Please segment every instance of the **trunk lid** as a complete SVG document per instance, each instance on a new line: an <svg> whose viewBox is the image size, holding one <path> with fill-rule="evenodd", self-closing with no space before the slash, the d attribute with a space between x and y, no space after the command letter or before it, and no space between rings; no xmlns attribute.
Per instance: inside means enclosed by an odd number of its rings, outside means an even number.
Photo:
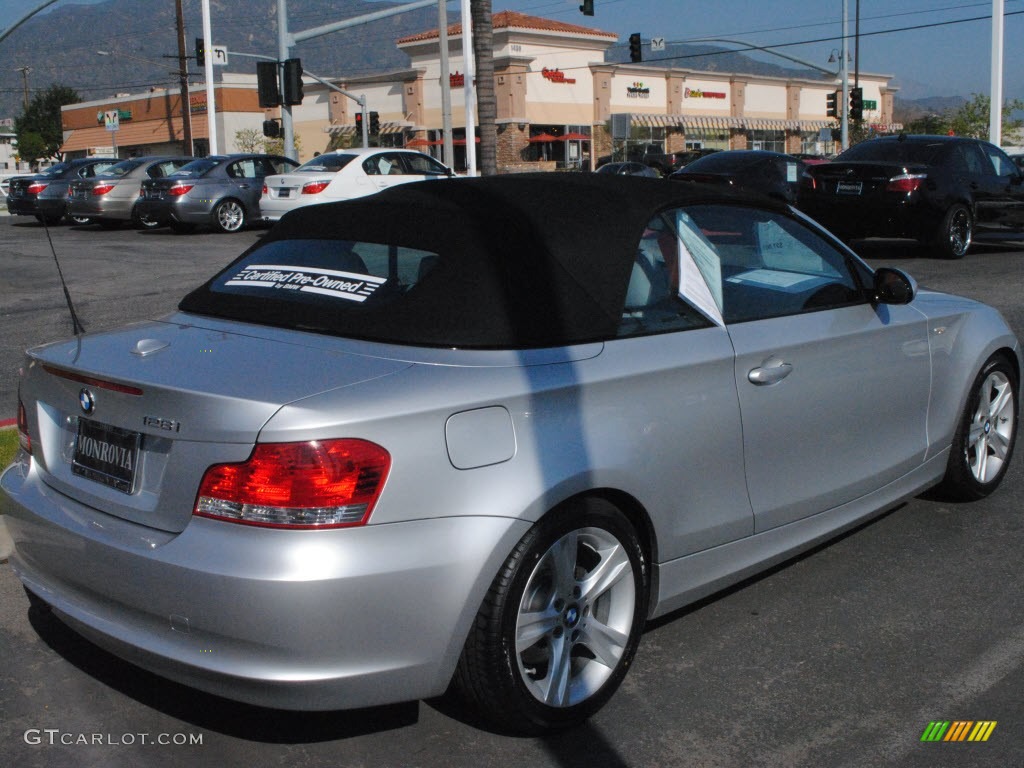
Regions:
<svg viewBox="0 0 1024 768"><path fill-rule="evenodd" d="M62 493L121 518L166 531L178 532L188 524L201 476L211 464L246 460L263 425L284 405L320 393L392 374L410 364L337 351L328 340L297 333L294 342L261 336L255 326L236 333L168 322L152 322L31 349L21 392L37 447L34 452L43 481Z"/></svg>
<svg viewBox="0 0 1024 768"><path fill-rule="evenodd" d="M924 165L893 162L863 161L833 161L828 163L812 166L805 169L805 173L814 179L814 193L836 197L854 197L875 194L885 190L888 183L894 177L907 174L927 174L928 167Z"/></svg>

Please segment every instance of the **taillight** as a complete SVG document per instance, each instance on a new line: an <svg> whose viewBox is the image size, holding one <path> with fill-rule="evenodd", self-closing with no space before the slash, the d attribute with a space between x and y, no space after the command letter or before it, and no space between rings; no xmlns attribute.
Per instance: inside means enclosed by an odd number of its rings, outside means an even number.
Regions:
<svg viewBox="0 0 1024 768"><path fill-rule="evenodd" d="M18 405L17 420L17 425L19 436L19 444L22 449L31 454L32 450L32 443L29 433L26 409L19 397Z"/></svg>
<svg viewBox="0 0 1024 768"><path fill-rule="evenodd" d="M903 174L890 178L885 188L887 192L908 193L918 190L923 183L927 174Z"/></svg>
<svg viewBox="0 0 1024 768"><path fill-rule="evenodd" d="M173 196L181 196L187 194L192 189L194 185L179 184L171 187L167 190L168 195Z"/></svg>
<svg viewBox="0 0 1024 768"><path fill-rule="evenodd" d="M48 183L34 182L29 185L26 190L28 194L33 194L37 195L47 188Z"/></svg>
<svg viewBox="0 0 1024 768"><path fill-rule="evenodd" d="M113 184L101 184L93 187L91 191L91 195L98 196L105 195L113 189L115 185Z"/></svg>
<svg viewBox="0 0 1024 768"><path fill-rule="evenodd" d="M265 196L266 195L267 195L269 191L268 187L265 183L262 188L261 194Z"/></svg>
<svg viewBox="0 0 1024 768"><path fill-rule="evenodd" d="M240 463L214 465L207 470L201 482L194 510L194 515L256 526L296 529L318 529L362 525L366 523L379 496L390 469L390 455L385 449L373 443L357 439L338 439L322 441L258 444L249 459Z"/></svg>
<svg viewBox="0 0 1024 768"><path fill-rule="evenodd" d="M317 181L315 182L309 182L303 185L301 194L317 194L321 192L329 185L330 181Z"/></svg>

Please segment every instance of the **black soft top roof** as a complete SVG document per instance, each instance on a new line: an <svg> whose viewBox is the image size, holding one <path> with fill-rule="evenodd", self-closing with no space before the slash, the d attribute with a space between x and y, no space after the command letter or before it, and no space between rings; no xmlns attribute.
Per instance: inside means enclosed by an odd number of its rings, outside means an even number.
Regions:
<svg viewBox="0 0 1024 768"><path fill-rule="evenodd" d="M346 240L389 244L438 253L437 267L399 302L318 308L317 312L285 302L212 290L218 276L186 297L179 306L184 311L289 327L310 327L343 336L403 344L487 348L559 346L614 337L621 318L630 273L645 226L658 211L697 203L736 202L737 195L647 178L561 173L428 181L403 185L357 200L300 208L286 215L261 242L220 274L232 272L261 247L281 241L309 239Z"/></svg>

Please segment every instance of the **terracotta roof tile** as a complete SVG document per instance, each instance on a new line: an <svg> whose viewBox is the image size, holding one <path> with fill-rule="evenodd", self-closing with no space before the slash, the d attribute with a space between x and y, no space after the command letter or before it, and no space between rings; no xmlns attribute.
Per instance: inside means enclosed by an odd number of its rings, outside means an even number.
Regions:
<svg viewBox="0 0 1024 768"><path fill-rule="evenodd" d="M533 16L514 11L502 11L492 15L492 26L494 30L515 28L520 29L606 37L610 39L618 39L618 35L597 29ZM397 44L425 41L439 38L439 28L428 31L404 37L397 40ZM462 27L461 22L449 25L448 32L449 36L461 35Z"/></svg>

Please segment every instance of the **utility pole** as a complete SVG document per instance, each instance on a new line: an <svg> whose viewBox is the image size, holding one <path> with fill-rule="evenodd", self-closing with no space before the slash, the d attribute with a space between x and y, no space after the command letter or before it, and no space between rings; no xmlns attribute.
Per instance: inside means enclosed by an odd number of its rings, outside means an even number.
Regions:
<svg viewBox="0 0 1024 768"><path fill-rule="evenodd" d="M178 44L178 53L181 113L183 136L183 155L193 156L193 142L191 120L191 110L189 93L188 70L185 42L185 29L183 15L182 0L176 0L176 17Z"/></svg>
<svg viewBox="0 0 1024 768"><path fill-rule="evenodd" d="M30 67L24 66L15 69L23 74L23 109L27 112L29 104L28 74L32 71Z"/></svg>

